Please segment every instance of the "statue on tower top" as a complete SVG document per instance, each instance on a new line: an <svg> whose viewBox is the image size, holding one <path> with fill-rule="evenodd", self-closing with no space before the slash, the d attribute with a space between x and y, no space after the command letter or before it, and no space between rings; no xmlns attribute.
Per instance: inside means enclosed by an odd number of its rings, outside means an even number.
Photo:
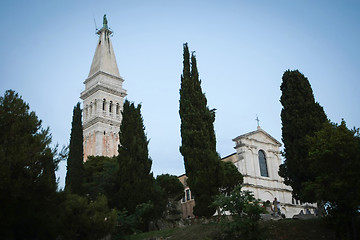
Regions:
<svg viewBox="0 0 360 240"><path fill-rule="evenodd" d="M104 29L108 29L108 24L107 26L108 22L106 16L106 14L104 14L103 19L103 27Z"/></svg>
<svg viewBox="0 0 360 240"><path fill-rule="evenodd" d="M106 15L107 14L104 14L103 19L103 27L100 29L96 29L96 34L101 35L102 32L104 32L106 37L109 36L111 36L112 32L113 33L109 27L108 26L108 21Z"/></svg>

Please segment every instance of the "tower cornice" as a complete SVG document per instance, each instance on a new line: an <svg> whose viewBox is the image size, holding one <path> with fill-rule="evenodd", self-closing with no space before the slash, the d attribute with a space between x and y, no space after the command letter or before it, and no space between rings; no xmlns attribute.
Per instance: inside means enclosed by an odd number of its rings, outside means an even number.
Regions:
<svg viewBox="0 0 360 240"><path fill-rule="evenodd" d="M109 119L104 117L98 116L88 121L84 122L83 127L84 131L85 130L91 126L99 122L101 123L108 124L113 126L120 127L121 122L113 119Z"/></svg>
<svg viewBox="0 0 360 240"><path fill-rule="evenodd" d="M108 73L103 71L98 71L96 72L92 75L90 76L86 79L85 80L83 83L86 84L97 76L101 74L106 75L106 76L114 79L119 80L122 82L124 82L124 80L121 76L119 77Z"/></svg>
<svg viewBox="0 0 360 240"><path fill-rule="evenodd" d="M118 91L116 89L105 86L100 83L98 83L91 88L82 92L80 96L81 99L84 100L88 97L92 95L93 94L98 91L102 91L107 92L120 97L124 97L127 95L126 90Z"/></svg>

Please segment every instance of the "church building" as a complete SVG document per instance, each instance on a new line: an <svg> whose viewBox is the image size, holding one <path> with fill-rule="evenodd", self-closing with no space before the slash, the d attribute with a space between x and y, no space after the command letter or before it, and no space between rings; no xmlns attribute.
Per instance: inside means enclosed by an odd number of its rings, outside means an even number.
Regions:
<svg viewBox="0 0 360 240"><path fill-rule="evenodd" d="M253 192L255 198L259 199L263 202L270 201L272 204L275 198L280 202L281 213L287 218L291 218L295 215L303 213L309 213L314 214L316 204L302 203L292 197L292 188L284 184L284 180L278 174L279 167L282 162L280 150L282 144L258 126L257 130L244 134L234 138L236 152L226 157L222 158L222 161L227 161L232 162L243 176L242 190L247 190ZM193 217L192 208L197 202L191 196L191 191L186 184L186 176L182 174L179 178L184 185L184 197L181 202L181 206L183 213L183 218L189 217Z"/></svg>
<svg viewBox="0 0 360 240"><path fill-rule="evenodd" d="M83 144L84 148L84 161L86 161L88 156L107 156L111 157L118 154L119 134L120 126L122 118L121 112L123 107L124 97L128 94L122 87L124 80L120 75L111 41L112 32L107 24L106 14L104 16L103 27L96 32L99 37L88 77L84 82L85 88L80 97L83 101L83 130L84 140Z"/></svg>

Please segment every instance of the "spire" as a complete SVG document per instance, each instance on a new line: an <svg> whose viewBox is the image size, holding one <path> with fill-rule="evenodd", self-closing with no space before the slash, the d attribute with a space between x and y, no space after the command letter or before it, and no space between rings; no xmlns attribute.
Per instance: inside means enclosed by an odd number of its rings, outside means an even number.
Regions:
<svg viewBox="0 0 360 240"><path fill-rule="evenodd" d="M118 69L115 56L112 45L110 37L112 32L108 27L108 22L105 14L103 18L103 27L95 33L99 34L99 38L97 46L91 66L90 71L88 77L92 76L98 72L104 72L109 74L120 78L119 70Z"/></svg>

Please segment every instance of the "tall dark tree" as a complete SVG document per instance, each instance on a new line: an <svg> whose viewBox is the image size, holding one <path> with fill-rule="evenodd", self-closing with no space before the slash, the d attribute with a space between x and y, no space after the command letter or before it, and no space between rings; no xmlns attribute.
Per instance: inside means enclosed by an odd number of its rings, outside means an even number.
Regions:
<svg viewBox="0 0 360 240"><path fill-rule="evenodd" d="M140 111L141 105L136 106L125 99L123 110L123 117L119 132L120 142L118 159L119 165L118 181L119 187L118 195L119 203L118 209L121 210L126 209L129 214L133 214L139 204L146 203L151 200L151 197L154 180L151 170L152 161L149 156L148 151L148 141L145 133L145 129Z"/></svg>
<svg viewBox="0 0 360 240"><path fill-rule="evenodd" d="M314 178L309 168L310 167L308 157L308 147L306 141L306 136L313 136L316 131L320 130L324 122L326 122L327 118L322 107L315 100L311 86L307 78L297 70L292 71L288 70L283 74L281 87L282 95L280 101L283 107L281 112L282 128L282 140L284 144L284 150L285 162L280 166L279 175L285 178L285 183L293 188L293 193L296 198L305 201L315 201L312 199L307 199L301 192L303 183Z"/></svg>
<svg viewBox="0 0 360 240"><path fill-rule="evenodd" d="M70 140L69 151L69 155L67 161L67 167L66 184L65 189L69 189L73 193L81 195L83 193L82 189L84 169L83 164L83 138L82 115L82 111L80 107L80 103L77 103L73 110L73 114L72 125Z"/></svg>
<svg viewBox="0 0 360 240"><path fill-rule="evenodd" d="M3 97L0 97L0 195L0 221L1 237L5 239L52 239L56 238L56 227L57 221L56 217L57 203L56 193L57 185L55 178L55 172L58 162L55 157L55 152L50 146L51 140L51 136L48 129L43 129L40 121L34 112L29 112L29 105L23 101L21 97L12 90L8 90Z"/></svg>
<svg viewBox="0 0 360 240"><path fill-rule="evenodd" d="M211 216L215 211L215 207L210 206L214 197L218 194L219 186L218 182L220 167L220 160L216 150L216 140L213 125L215 118L215 110L210 110L207 106L207 99L202 91L197 68L196 57L193 52L191 56L191 68L190 65L190 55L187 43L184 46L183 73L181 77L180 102L180 107L179 112L181 120L181 131L182 143L180 151L184 158L184 162L186 173L188 177L188 184L196 200L196 205L194 208L194 214L198 216Z"/></svg>

